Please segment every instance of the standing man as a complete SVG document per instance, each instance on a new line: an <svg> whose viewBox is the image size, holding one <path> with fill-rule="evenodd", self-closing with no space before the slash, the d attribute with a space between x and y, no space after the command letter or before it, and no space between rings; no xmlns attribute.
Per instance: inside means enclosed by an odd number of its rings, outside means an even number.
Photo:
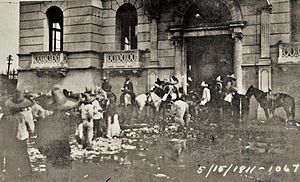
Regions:
<svg viewBox="0 0 300 182"><path fill-rule="evenodd" d="M237 93L236 83L236 79L234 75L234 74L230 75L227 75L227 80L225 88L226 94L225 98L223 99L226 101L230 103L232 102L233 95Z"/></svg>
<svg viewBox="0 0 300 182"><path fill-rule="evenodd" d="M208 85L205 81L204 81L202 81L200 86L203 87L202 95L200 103L201 106L207 105L205 104L211 100L210 88L209 90Z"/></svg>
<svg viewBox="0 0 300 182"><path fill-rule="evenodd" d="M93 122L94 111L93 100L94 102L96 98L86 93L85 92L84 97L80 108L81 114L81 122L82 122L79 126L79 137L82 141L83 148L89 149L91 149L91 145L93 137L94 129L94 120ZM86 132L84 135L84 131Z"/></svg>
<svg viewBox="0 0 300 182"><path fill-rule="evenodd" d="M48 179L54 181L67 182L69 178L69 174L71 169L71 161L70 152L71 152L69 140L70 136L70 128L71 122L74 122L70 116L69 110L79 107L81 100L81 95L77 100L66 97L61 89L56 87L52 89L52 94L51 98L46 101L45 106L42 106L47 110L52 111L52 114L45 117L40 120L39 127L37 130L37 144L38 148L42 154L46 156L47 176Z"/></svg>
<svg viewBox="0 0 300 182"><path fill-rule="evenodd" d="M96 92L97 91L90 88L89 89L86 87L85 95L87 95L87 99L92 101L93 111L93 117L92 115L93 123L93 129L94 135L93 139L100 137L103 132L102 132L100 127L101 123L101 121L103 118L103 111L101 107L97 98Z"/></svg>
<svg viewBox="0 0 300 182"><path fill-rule="evenodd" d="M25 98L21 91L16 90L12 97L5 101L4 106L5 112L3 116L0 121L0 139L1 163L3 167L3 154L6 160L5 169L6 167L7 180L18 181L22 179L28 178L31 173L32 173L29 156L27 152L27 140L30 134L34 132L34 124L32 114L29 110L29 107L33 105L31 101Z"/></svg>

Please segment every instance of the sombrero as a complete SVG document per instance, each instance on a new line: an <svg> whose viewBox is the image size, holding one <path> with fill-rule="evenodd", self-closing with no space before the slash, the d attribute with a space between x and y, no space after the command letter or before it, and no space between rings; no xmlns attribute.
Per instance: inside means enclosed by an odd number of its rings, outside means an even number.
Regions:
<svg viewBox="0 0 300 182"><path fill-rule="evenodd" d="M171 79L171 81L175 82L179 82L178 78L174 76L172 76Z"/></svg>
<svg viewBox="0 0 300 182"><path fill-rule="evenodd" d="M155 83L159 85L163 84L164 82L165 81L161 81L158 77Z"/></svg>
<svg viewBox="0 0 300 182"><path fill-rule="evenodd" d="M221 80L221 76L219 76L216 78L216 82L224 82Z"/></svg>
<svg viewBox="0 0 300 182"><path fill-rule="evenodd" d="M83 97L85 98L82 100L82 103L87 104L89 104L93 102L96 98L96 96L94 95L85 93Z"/></svg>
<svg viewBox="0 0 300 182"><path fill-rule="evenodd" d="M11 109L20 109L32 106L33 104L34 106L34 103L28 99L24 97L24 96L21 91L17 90L16 90L13 95L9 99L5 101L5 107L10 110Z"/></svg>
<svg viewBox="0 0 300 182"><path fill-rule="evenodd" d="M202 81L200 86L203 87L208 87L208 84L204 81Z"/></svg>
<svg viewBox="0 0 300 182"><path fill-rule="evenodd" d="M52 95L50 99L46 101L46 103L43 107L46 109L51 111L56 110L67 110L75 108L79 106L81 102L81 100L80 95L78 100L71 98L65 96L60 88L54 87L51 92Z"/></svg>
<svg viewBox="0 0 300 182"><path fill-rule="evenodd" d="M230 79L236 80L236 76L235 78L234 74L230 74L232 75L227 75L227 78L232 78Z"/></svg>

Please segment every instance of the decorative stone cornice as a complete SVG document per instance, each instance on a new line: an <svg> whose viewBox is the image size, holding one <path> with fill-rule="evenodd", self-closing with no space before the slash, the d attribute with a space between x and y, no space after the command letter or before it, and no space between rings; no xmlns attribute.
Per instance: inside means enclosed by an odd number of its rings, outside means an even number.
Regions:
<svg viewBox="0 0 300 182"><path fill-rule="evenodd" d="M104 70L104 74L110 77L113 76L126 76L131 75L141 77L142 75L143 69L121 69L123 70L119 69L109 69L107 70L108 69Z"/></svg>
<svg viewBox="0 0 300 182"><path fill-rule="evenodd" d="M62 69L40 69L36 70L36 75L39 77L49 76L53 78L61 78L66 77L68 70L66 69L60 68Z"/></svg>
<svg viewBox="0 0 300 182"><path fill-rule="evenodd" d="M233 28L236 27L241 27L242 28L246 26L247 25L247 21L243 20L239 21L231 21L229 24L229 26Z"/></svg>

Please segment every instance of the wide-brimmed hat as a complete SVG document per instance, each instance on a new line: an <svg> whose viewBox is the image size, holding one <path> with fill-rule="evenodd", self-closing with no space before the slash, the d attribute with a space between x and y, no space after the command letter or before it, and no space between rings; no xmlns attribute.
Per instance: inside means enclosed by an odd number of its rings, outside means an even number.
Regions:
<svg viewBox="0 0 300 182"><path fill-rule="evenodd" d="M24 96L21 91L17 90L16 90L13 95L9 99L5 101L5 107L10 110L11 109L20 109L32 106L33 104L34 106L34 103L28 99L24 97Z"/></svg>
<svg viewBox="0 0 300 182"><path fill-rule="evenodd" d="M204 81L202 81L200 86L203 87L208 87L208 84Z"/></svg>
<svg viewBox="0 0 300 182"><path fill-rule="evenodd" d="M236 78L234 74L230 74L232 75L227 75L227 78L231 79L236 80Z"/></svg>
<svg viewBox="0 0 300 182"><path fill-rule="evenodd" d="M178 78L174 76L172 76L171 79L171 81L175 82L179 82Z"/></svg>
<svg viewBox="0 0 300 182"><path fill-rule="evenodd" d="M84 94L88 94L92 96L95 96L96 95L96 91L95 90L91 88L85 87L85 91Z"/></svg>
<svg viewBox="0 0 300 182"><path fill-rule="evenodd" d="M224 82L221 80L221 76L219 76L216 78L216 82Z"/></svg>
<svg viewBox="0 0 300 182"><path fill-rule="evenodd" d="M43 107L48 110L67 110L75 108L79 106L81 102L81 99L79 95L79 98L77 100L72 98L68 97L65 96L60 88L54 87L51 92L52 96L51 97L46 103Z"/></svg>
<svg viewBox="0 0 300 182"><path fill-rule="evenodd" d="M82 103L87 104L89 104L93 102L96 98L96 96L94 95L85 93L83 96L83 98Z"/></svg>
<svg viewBox="0 0 300 182"><path fill-rule="evenodd" d="M158 77L155 83L159 85L163 84L164 82L165 81L161 81Z"/></svg>

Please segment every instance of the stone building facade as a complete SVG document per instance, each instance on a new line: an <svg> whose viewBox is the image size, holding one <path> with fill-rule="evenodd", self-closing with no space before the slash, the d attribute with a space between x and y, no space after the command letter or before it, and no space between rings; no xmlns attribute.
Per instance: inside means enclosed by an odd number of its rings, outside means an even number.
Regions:
<svg viewBox="0 0 300 182"><path fill-rule="evenodd" d="M19 76L18 87L22 89L47 92L55 85L59 85L65 88L75 91L83 91L85 87L93 87L100 85L102 76L108 76L115 92L118 96L126 75L131 77L137 94L144 93L152 86L157 78L166 79L174 75L178 76L181 86L187 88L187 77L192 77L197 86L201 80L212 81L219 75L224 76L234 73L237 78L237 86L240 93L245 93L249 86L253 85L265 91L271 88L275 91L288 93L294 97L298 107L300 97L298 76L300 76L299 56L300 22L299 0L151 0L88 0L66 1L50 1L20 2L20 23Z"/></svg>

